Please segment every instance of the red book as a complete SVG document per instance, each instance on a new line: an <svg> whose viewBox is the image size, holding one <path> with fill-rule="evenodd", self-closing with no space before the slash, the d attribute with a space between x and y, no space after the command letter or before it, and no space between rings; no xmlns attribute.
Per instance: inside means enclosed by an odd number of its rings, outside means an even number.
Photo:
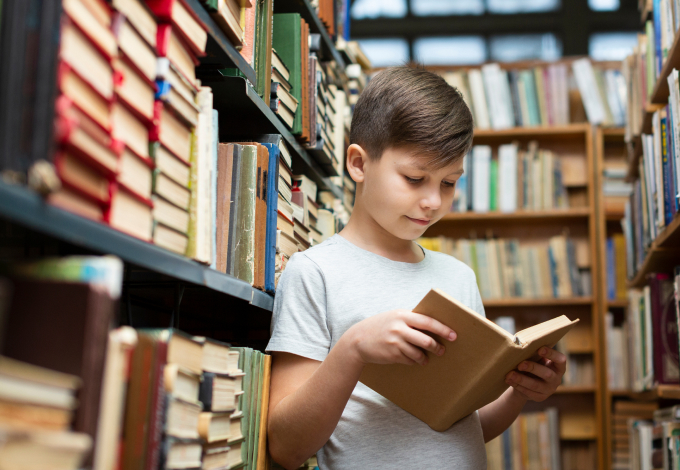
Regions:
<svg viewBox="0 0 680 470"><path fill-rule="evenodd" d="M166 396L164 382L164 368L167 362L168 342L164 341L155 341L156 347L156 357L153 369L154 378L151 389L152 391L150 411L149 430L147 441L147 461L145 466L146 470L158 470L162 439L162 435L165 423Z"/></svg>
<svg viewBox="0 0 680 470"><path fill-rule="evenodd" d="M656 380L661 384L675 384L680 383L680 377L678 365L679 356L677 324L674 300L674 286L668 274L650 274L649 278L651 305L654 357L654 372Z"/></svg>
<svg viewBox="0 0 680 470"><path fill-rule="evenodd" d="M196 86L196 81L195 68L199 62L187 44L183 41L170 24L158 25L157 34L157 51L159 57L163 57L168 59L192 85Z"/></svg>
<svg viewBox="0 0 680 470"><path fill-rule="evenodd" d="M189 46L194 54L198 56L205 56L205 48L207 41L207 28L199 18L192 8L186 4L183 0L146 0L147 5L151 10L161 21L165 21L171 23L177 33L181 36L183 41Z"/></svg>

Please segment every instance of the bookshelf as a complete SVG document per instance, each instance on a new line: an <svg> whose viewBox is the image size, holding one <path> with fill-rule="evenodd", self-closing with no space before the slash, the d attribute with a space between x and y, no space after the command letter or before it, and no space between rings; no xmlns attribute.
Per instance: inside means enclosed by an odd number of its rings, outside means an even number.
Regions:
<svg viewBox="0 0 680 470"><path fill-rule="evenodd" d="M529 402L524 411L531 412L554 406L558 408L560 424L560 444L563 449L595 446L597 450L597 462L592 463L593 468L603 468L605 443L602 425L602 392L601 365L602 345L600 340L601 330L599 319L599 280L600 260L595 256L597 243L597 214L595 204L596 181L593 174L594 162L593 145L594 129L588 124L577 123L558 127L526 127L495 131L489 130L475 131L473 145L490 145L495 156L499 145L516 142L524 149L530 141L537 141L539 148L553 151L559 158L580 159L585 173L582 181L568 185L570 204L568 209L532 211L473 213L475 212L450 213L426 232L425 237L446 236L454 239L475 238L517 238L521 242L537 242L567 232L570 237L586 245L591 255L588 261L592 274L592 296L568 298L520 298L482 299L489 320L501 316L513 316L517 330L562 314L572 318L579 318L589 331L590 345L584 349L572 350L572 354L592 357L595 374L593 385L561 385L552 397L542 403Z"/></svg>

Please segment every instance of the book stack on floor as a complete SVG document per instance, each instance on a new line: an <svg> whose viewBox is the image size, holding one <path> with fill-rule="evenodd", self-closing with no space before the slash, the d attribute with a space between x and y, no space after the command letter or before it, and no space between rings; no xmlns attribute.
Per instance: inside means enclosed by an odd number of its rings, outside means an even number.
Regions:
<svg viewBox="0 0 680 470"><path fill-rule="evenodd" d="M545 411L521 413L509 428L499 436L486 443L487 459L487 469L492 470L535 468L560 469L560 453L558 412L557 408L546 408Z"/></svg>
<svg viewBox="0 0 680 470"><path fill-rule="evenodd" d="M0 281L2 309L5 313L5 321L0 333L0 352L7 360L3 360L2 375L5 379L2 388L2 441L0 460L12 468L11 452L21 452L21 463L30 468L81 468L81 464L91 465L91 445L102 437L102 430L98 426L98 417L106 408L106 403L101 402L108 331L121 290L123 265L119 259L111 257L72 257L49 259L7 267L11 278ZM24 429L21 433L14 433L12 422ZM77 402L73 396L77 390Z"/></svg>
<svg viewBox="0 0 680 470"><path fill-rule="evenodd" d="M195 67L198 63L197 57L203 56L208 37L205 27L192 9L181 0L153 0L147 2L153 12L159 19L157 31L157 47L159 58L156 65L156 81L157 91L154 104L154 125L150 132L152 153L157 165L153 180L153 195L158 207L154 207L153 220L153 238L155 243L179 254L185 255L207 264L213 261L210 227L212 208L212 178L211 173L215 160L217 131L214 121L211 89L201 86L196 78Z"/></svg>
<svg viewBox="0 0 680 470"><path fill-rule="evenodd" d="M654 273L648 276L647 285L642 289L632 289L628 291L629 305L626 314L627 327L630 333L630 346L632 362L630 366L632 389L636 391L649 390L657 384L680 384L680 370L678 364L678 333L676 292L678 287L678 277L673 280L668 274Z"/></svg>
<svg viewBox="0 0 680 470"><path fill-rule="evenodd" d="M477 129L505 129L517 126L563 126L571 123L574 103L570 103L570 81L575 78L589 121L594 124L623 125L625 118L625 83L620 72L616 70L602 70L593 66L587 58L572 62L573 78L568 63L551 63L521 70L515 68L508 70L495 63L485 65L479 69L458 70L442 73L443 79L460 91L473 114Z"/></svg>
<svg viewBox="0 0 680 470"><path fill-rule="evenodd" d="M655 112L652 117L652 134L642 134L642 157L637 168L640 177L635 181L629 203L625 210L625 227L627 234L627 247L628 253L634 261L634 271L628 275L633 275L641 265L651 243L675 217L680 203L678 199L678 188L680 184L678 168L680 164L680 132L675 123L680 122L680 87L678 83L678 71L674 70L669 76L669 86L671 90L669 105Z"/></svg>
<svg viewBox="0 0 680 470"><path fill-rule="evenodd" d="M644 403L619 400L614 403L614 407L612 415L612 469L627 470L633 468L645 468L640 466L640 449L638 441L636 451L631 448L633 429L649 424L658 408L658 403ZM639 434L635 434L639 439Z"/></svg>
<svg viewBox="0 0 680 470"><path fill-rule="evenodd" d="M627 262L625 242L625 238L623 234L614 234L606 240L606 264L607 300L627 299L627 290L626 285L627 277L626 273L627 269Z"/></svg>
<svg viewBox="0 0 680 470"><path fill-rule="evenodd" d="M446 237L430 238L422 238L418 241L424 248L449 254L460 260L472 268L475 272L481 295L483 299L522 298L568 298L592 295L590 265L586 245L562 235L552 237L545 243L532 243L522 244L516 239L500 239L454 240Z"/></svg>
<svg viewBox="0 0 680 470"><path fill-rule="evenodd" d="M241 408L241 396L244 392L243 388L244 372L239 369L240 353L239 349L232 349L229 345L206 338L203 348L203 374L200 386L200 400L204 407L199 419L199 433L203 442L203 469L209 470L237 468L245 464L243 448L244 436L242 431L243 412Z"/></svg>
<svg viewBox="0 0 680 470"><path fill-rule="evenodd" d="M562 157L548 150L540 150L536 142L530 142L526 151L520 149L518 143L499 145L497 158L493 158L491 146L476 144L465 158L464 164L465 172L457 184L451 211L464 212L468 211L481 212L497 211L509 213L521 210L548 210L569 208L569 196L568 187L579 187L586 184L586 174L583 159Z"/></svg>

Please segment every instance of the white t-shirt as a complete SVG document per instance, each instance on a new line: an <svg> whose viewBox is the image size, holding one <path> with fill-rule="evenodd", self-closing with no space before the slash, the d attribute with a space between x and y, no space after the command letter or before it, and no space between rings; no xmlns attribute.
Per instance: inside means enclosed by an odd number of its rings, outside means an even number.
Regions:
<svg viewBox="0 0 680 470"><path fill-rule="evenodd" d="M358 247L338 234L321 244L291 257L278 285L273 312L271 338L266 350L290 353L320 361L324 360L343 333L354 324L373 315L395 309L413 309L431 288L439 288L484 317L484 311L473 271L463 263L446 254L424 250L425 258L419 263L396 262ZM358 382L331 437L317 453L320 469L408 469L417 468L486 469L486 453L478 412L473 413L459 421L445 432L435 432L429 426L362 384Z"/></svg>

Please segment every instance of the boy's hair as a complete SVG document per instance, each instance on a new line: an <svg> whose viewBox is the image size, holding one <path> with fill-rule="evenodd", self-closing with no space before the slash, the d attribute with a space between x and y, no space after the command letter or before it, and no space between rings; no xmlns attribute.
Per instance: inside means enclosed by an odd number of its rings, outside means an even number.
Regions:
<svg viewBox="0 0 680 470"><path fill-rule="evenodd" d="M429 158L427 164L437 169L442 168L462 158L471 149L473 134L473 119L470 111L459 92L438 75L421 67L401 66L388 68L375 75L367 85L356 104L350 130L350 143L357 144L364 148L371 160L378 160L386 149L393 147L410 149Z"/></svg>

